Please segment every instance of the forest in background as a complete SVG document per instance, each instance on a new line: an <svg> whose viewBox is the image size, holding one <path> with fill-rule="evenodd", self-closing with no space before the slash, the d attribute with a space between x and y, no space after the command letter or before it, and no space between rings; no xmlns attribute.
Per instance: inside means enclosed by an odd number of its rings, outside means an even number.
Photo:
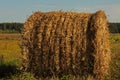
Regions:
<svg viewBox="0 0 120 80"><path fill-rule="evenodd" d="M0 33L21 33L23 25L23 23L0 23ZM110 33L120 33L120 23L109 23L109 27Z"/></svg>
<svg viewBox="0 0 120 80"><path fill-rule="evenodd" d="M109 23L109 29L111 33L120 33L120 23Z"/></svg>
<svg viewBox="0 0 120 80"><path fill-rule="evenodd" d="M22 29L23 25L23 23L0 23L0 33L20 33Z"/></svg>

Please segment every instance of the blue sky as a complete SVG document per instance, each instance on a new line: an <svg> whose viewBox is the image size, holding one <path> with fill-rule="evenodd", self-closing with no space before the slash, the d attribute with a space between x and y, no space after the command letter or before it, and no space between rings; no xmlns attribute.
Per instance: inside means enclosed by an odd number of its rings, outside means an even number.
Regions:
<svg viewBox="0 0 120 80"><path fill-rule="evenodd" d="M112 22L120 22L120 0L0 0L0 23L3 22L25 22L25 21L33 12L38 11L42 11L46 12L51 11L63 10L65 11L82 12L94 12L98 10L104 10L106 13L109 21Z"/></svg>

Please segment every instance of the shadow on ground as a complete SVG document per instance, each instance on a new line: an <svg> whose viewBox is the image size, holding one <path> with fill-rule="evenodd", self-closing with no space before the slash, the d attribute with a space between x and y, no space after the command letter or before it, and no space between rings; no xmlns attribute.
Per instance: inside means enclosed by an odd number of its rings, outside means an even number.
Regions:
<svg viewBox="0 0 120 80"><path fill-rule="evenodd" d="M21 71L18 70L16 65L12 65L10 64L11 65L7 64L8 65L4 64L0 64L0 78L6 78L17 74Z"/></svg>

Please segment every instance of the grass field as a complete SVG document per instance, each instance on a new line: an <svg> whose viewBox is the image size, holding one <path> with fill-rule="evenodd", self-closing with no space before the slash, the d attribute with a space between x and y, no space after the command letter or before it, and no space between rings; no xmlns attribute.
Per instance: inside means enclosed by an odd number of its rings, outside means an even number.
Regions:
<svg viewBox="0 0 120 80"><path fill-rule="evenodd" d="M111 53L112 58L111 65L111 76L110 74L111 80L120 80L120 35L116 34L118 35L112 35L110 39L111 43L111 47L112 55Z"/></svg>
<svg viewBox="0 0 120 80"><path fill-rule="evenodd" d="M20 35L18 34L13 34L15 35L11 34L12 35L8 34L0 34L0 80L9 80L7 79L14 80L35 80L35 79L32 74L28 73L21 74L19 69L21 64L21 51L20 46L21 42L20 39ZM105 79L106 80L119 80L120 78L120 35L111 35L110 39L111 43L111 48L112 54L111 52L112 57L111 66L110 64L111 70L110 72L111 72L110 76ZM86 79L77 78L66 76L60 79L56 78L54 79L56 80L86 80ZM92 80L92 79L90 76L87 80ZM47 79L45 80L49 80L51 79ZM43 80L42 78L41 80ZM52 78L51 80L53 80Z"/></svg>

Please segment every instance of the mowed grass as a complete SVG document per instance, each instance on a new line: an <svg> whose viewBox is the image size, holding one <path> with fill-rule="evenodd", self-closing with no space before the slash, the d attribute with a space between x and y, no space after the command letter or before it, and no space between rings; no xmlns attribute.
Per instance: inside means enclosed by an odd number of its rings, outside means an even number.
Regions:
<svg viewBox="0 0 120 80"><path fill-rule="evenodd" d="M0 57L1 55L3 56L3 60L1 58L2 61L0 61L0 76L0 80L4 80L8 79L13 80L36 80L33 76L32 74L28 73L21 74L17 72L20 72L15 70L19 70L20 67L22 62L21 61L21 50L20 46L21 42L18 38L18 41L15 37L15 39L12 39L12 37L8 39L4 38L5 39L0 39ZM120 78L120 35L111 35L110 39L111 43L111 53L112 51L111 55L112 57L110 67L111 68L110 73L111 73L110 76L105 79L106 80L119 80ZM85 80L87 79L79 78L80 79L73 77L66 76L60 79L57 78L53 79L45 79L46 80L77 80L75 79L80 80ZM87 80L93 80L90 76ZM44 79L40 79L40 80L44 80ZM2 72L3 75L1 75Z"/></svg>

